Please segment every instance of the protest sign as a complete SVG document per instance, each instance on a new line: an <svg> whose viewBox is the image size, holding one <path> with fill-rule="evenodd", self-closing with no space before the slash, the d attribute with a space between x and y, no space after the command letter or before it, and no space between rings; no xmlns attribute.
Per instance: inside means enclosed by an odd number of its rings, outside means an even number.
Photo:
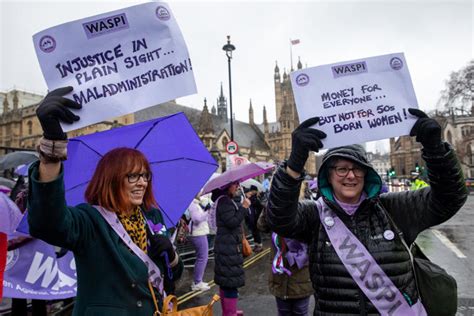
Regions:
<svg viewBox="0 0 474 316"><path fill-rule="evenodd" d="M38 239L34 239L16 249L8 251L3 284L4 297L15 298L38 299L50 300L70 298L76 296L77 290L77 282L75 262L72 252L69 251L58 259L54 247Z"/></svg>
<svg viewBox="0 0 474 316"><path fill-rule="evenodd" d="M323 140L324 149L345 145L394 137L408 134L417 118L408 113L408 108L417 108L418 106L407 65L403 53L392 54L309 68L293 72L290 76L300 122L312 117L318 116L321 120L313 127L323 131L327 134L327 138Z"/></svg>
<svg viewBox="0 0 474 316"><path fill-rule="evenodd" d="M162 2L151 2L59 25L40 32L33 36L34 45L44 78L50 91L59 87L72 86L74 90L67 97L83 105L83 110L73 111L82 118L72 125L64 124L63 129L67 131L133 112L183 96L195 93L196 89L191 60L178 25L168 5Z"/></svg>

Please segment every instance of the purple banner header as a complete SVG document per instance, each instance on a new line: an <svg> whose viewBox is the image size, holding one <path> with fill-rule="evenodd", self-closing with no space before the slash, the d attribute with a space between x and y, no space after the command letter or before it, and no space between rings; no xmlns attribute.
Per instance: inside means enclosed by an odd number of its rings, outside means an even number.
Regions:
<svg viewBox="0 0 474 316"><path fill-rule="evenodd" d="M83 27L85 31L87 38L89 39L106 34L126 29L130 28L128 22L125 12L121 14L115 15L96 20L85 23L83 23Z"/></svg>
<svg viewBox="0 0 474 316"><path fill-rule="evenodd" d="M341 77L343 76L354 75L367 72L368 71L367 66L365 61L360 62L340 65L339 65L331 67L334 79L335 78Z"/></svg>

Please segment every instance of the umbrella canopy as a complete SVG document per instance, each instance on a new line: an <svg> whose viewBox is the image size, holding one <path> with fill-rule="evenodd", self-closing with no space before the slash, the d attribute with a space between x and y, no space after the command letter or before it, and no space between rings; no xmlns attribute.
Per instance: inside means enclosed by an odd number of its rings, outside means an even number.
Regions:
<svg viewBox="0 0 474 316"><path fill-rule="evenodd" d="M17 175L28 176L28 170L31 163L27 164L22 164L16 167L15 172Z"/></svg>
<svg viewBox="0 0 474 316"><path fill-rule="evenodd" d="M0 226L0 233L12 234L20 222L22 218L22 213L14 202L5 194L0 192L0 219L1 217Z"/></svg>
<svg viewBox="0 0 474 316"><path fill-rule="evenodd" d="M262 184L256 180L254 179L248 179L242 182L241 181L241 185L245 188L250 189L250 188L252 185L256 187L258 187L257 188L259 192L263 192L264 190L264 188Z"/></svg>
<svg viewBox="0 0 474 316"><path fill-rule="evenodd" d="M11 188L8 187L4 185L0 185L0 192L7 194L9 194L11 192Z"/></svg>
<svg viewBox="0 0 474 316"><path fill-rule="evenodd" d="M317 178L315 178L313 179L308 181L308 186L310 190L313 190L318 188Z"/></svg>
<svg viewBox="0 0 474 316"><path fill-rule="evenodd" d="M186 117L182 112L173 115L102 132L78 137L69 140L68 149L68 158L64 163L64 178L67 204L75 205L84 201L84 192L95 170L97 164L104 154L117 147L130 147L141 151L149 160L153 175L153 185L154 193L160 208L164 214L165 222L168 227L174 226L201 188L217 168L217 164L199 138Z"/></svg>
<svg viewBox="0 0 474 316"><path fill-rule="evenodd" d="M1 185L5 186L9 188L13 188L15 184L15 181L2 177L0 177L0 185Z"/></svg>
<svg viewBox="0 0 474 316"><path fill-rule="evenodd" d="M274 165L270 163L264 162L257 162L253 163L250 163L238 166L232 169L226 171L220 175L207 182L203 189L202 194L208 193L215 189L224 187L233 182L241 182L248 179L252 178L265 173L273 169Z"/></svg>
<svg viewBox="0 0 474 316"><path fill-rule="evenodd" d="M32 162L38 160L38 155L36 152L30 151L18 151L10 153L9 153L0 158L0 170L4 170L17 167L18 166L23 164L27 164Z"/></svg>

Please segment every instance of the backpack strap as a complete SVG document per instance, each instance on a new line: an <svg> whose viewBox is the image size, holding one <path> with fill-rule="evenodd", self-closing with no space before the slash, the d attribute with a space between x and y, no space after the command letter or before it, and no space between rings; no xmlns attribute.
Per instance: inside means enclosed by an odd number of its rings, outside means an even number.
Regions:
<svg viewBox="0 0 474 316"><path fill-rule="evenodd" d="M412 247L414 246L418 247L414 241L411 246L411 247L407 245L407 244L404 238L403 233L399 228L389 213L380 201L377 201L376 206L376 207L386 215L392 225L393 228L399 237L401 241L408 253L410 257L410 261L412 269L412 272L414 276L416 288L417 288L418 295L420 295L418 279L417 278L416 272L414 264L414 259L412 251Z"/></svg>

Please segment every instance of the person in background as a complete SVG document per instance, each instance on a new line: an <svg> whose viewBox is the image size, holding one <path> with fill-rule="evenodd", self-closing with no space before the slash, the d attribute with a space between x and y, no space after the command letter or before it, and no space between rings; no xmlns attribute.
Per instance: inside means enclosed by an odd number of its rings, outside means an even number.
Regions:
<svg viewBox="0 0 474 316"><path fill-rule="evenodd" d="M214 273L214 280L216 284L220 286L221 303L223 316L235 316L237 313L242 314L242 312L237 310L238 292L238 288L245 286L245 279L243 266L242 243L242 224L244 219L245 213L250 205L250 201L244 197L242 204L237 204L234 200L239 189L239 182L233 182L223 188L213 190L211 199L215 204L216 211L215 213L217 230L214 245L215 260Z"/></svg>
<svg viewBox="0 0 474 316"><path fill-rule="evenodd" d="M147 267L155 266L160 270L162 279L164 273L170 274L179 264L179 258L168 238L153 231L150 224L157 225L159 216L155 199L152 189L152 175L149 163L144 155L140 151L130 148L117 148L110 151L101 158L85 192L85 203L74 206L67 206L65 198L63 160L67 159L67 136L63 131L59 122L72 123L80 119L70 109L80 109L81 105L62 96L72 91L72 86L51 91L38 106L36 113L43 130L43 135L37 149L41 160L32 164L29 169L28 220L31 236L41 239L50 244L71 250L75 258L77 274L77 295L73 312L73 316L86 315L151 315L156 311L153 295L158 298L158 305L162 305L163 293L159 284L160 276L155 269L149 271ZM152 282L158 289L152 289ZM121 239L128 237L128 242ZM111 219L110 225L106 218Z"/></svg>
<svg viewBox="0 0 474 316"><path fill-rule="evenodd" d="M413 177L410 186L410 190L414 191L422 188L430 186L429 185L429 184L422 180L419 174L420 173L412 173Z"/></svg>
<svg viewBox="0 0 474 316"><path fill-rule="evenodd" d="M260 215L264 207L261 201L260 194L257 187L255 185L251 185L249 189L245 188L244 187L245 197L250 200L251 204L246 213L245 221L252 234L254 242L254 246L253 250L256 254L263 250L262 238L259 231L257 227L257 222Z"/></svg>
<svg viewBox="0 0 474 316"><path fill-rule="evenodd" d="M209 226L207 221L208 217L208 213L203 210L198 199L194 199L188 209L191 220L189 226L191 243L195 246L196 259L194 269L194 279L191 288L194 291L200 290L205 291L210 289L210 286L205 282L203 282L203 278L206 266L207 267L209 246L207 236L209 233Z"/></svg>
<svg viewBox="0 0 474 316"><path fill-rule="evenodd" d="M271 294L275 296L278 312L278 316L303 316L308 315L310 296L314 293L309 275L308 260L308 249L307 245L296 240L282 237L276 234L271 232L266 220L266 210L264 209L258 220L258 229L265 233L272 233L272 244L270 256L270 271L268 279L269 290Z"/></svg>
<svg viewBox="0 0 474 316"><path fill-rule="evenodd" d="M267 221L271 230L282 236L308 243L310 250L310 273L315 294L315 306L314 315L427 315L417 290L409 250L404 246L412 244L420 232L446 221L457 213L466 201L468 194L459 162L452 147L441 139L441 126L419 109L408 109L409 113L418 118L410 133L422 146L422 157L426 163L430 186L414 191L380 193L382 182L380 177L368 160L364 148L359 145L343 146L329 149L324 155L318 175L318 186L321 197L316 201L298 199L299 188L305 176L304 167L310 151L317 151L323 147L321 140L327 136L323 131L309 127L318 123L319 118L311 118L302 123L292 134L292 150L289 159L280 166L273 178L267 211ZM339 253L350 248L349 254L358 254L364 261L355 263L356 268L350 270L345 267L350 266L349 259ZM384 288L390 288L390 295L378 296L373 290L375 277L377 284L385 284ZM371 265L370 274L365 272Z"/></svg>

